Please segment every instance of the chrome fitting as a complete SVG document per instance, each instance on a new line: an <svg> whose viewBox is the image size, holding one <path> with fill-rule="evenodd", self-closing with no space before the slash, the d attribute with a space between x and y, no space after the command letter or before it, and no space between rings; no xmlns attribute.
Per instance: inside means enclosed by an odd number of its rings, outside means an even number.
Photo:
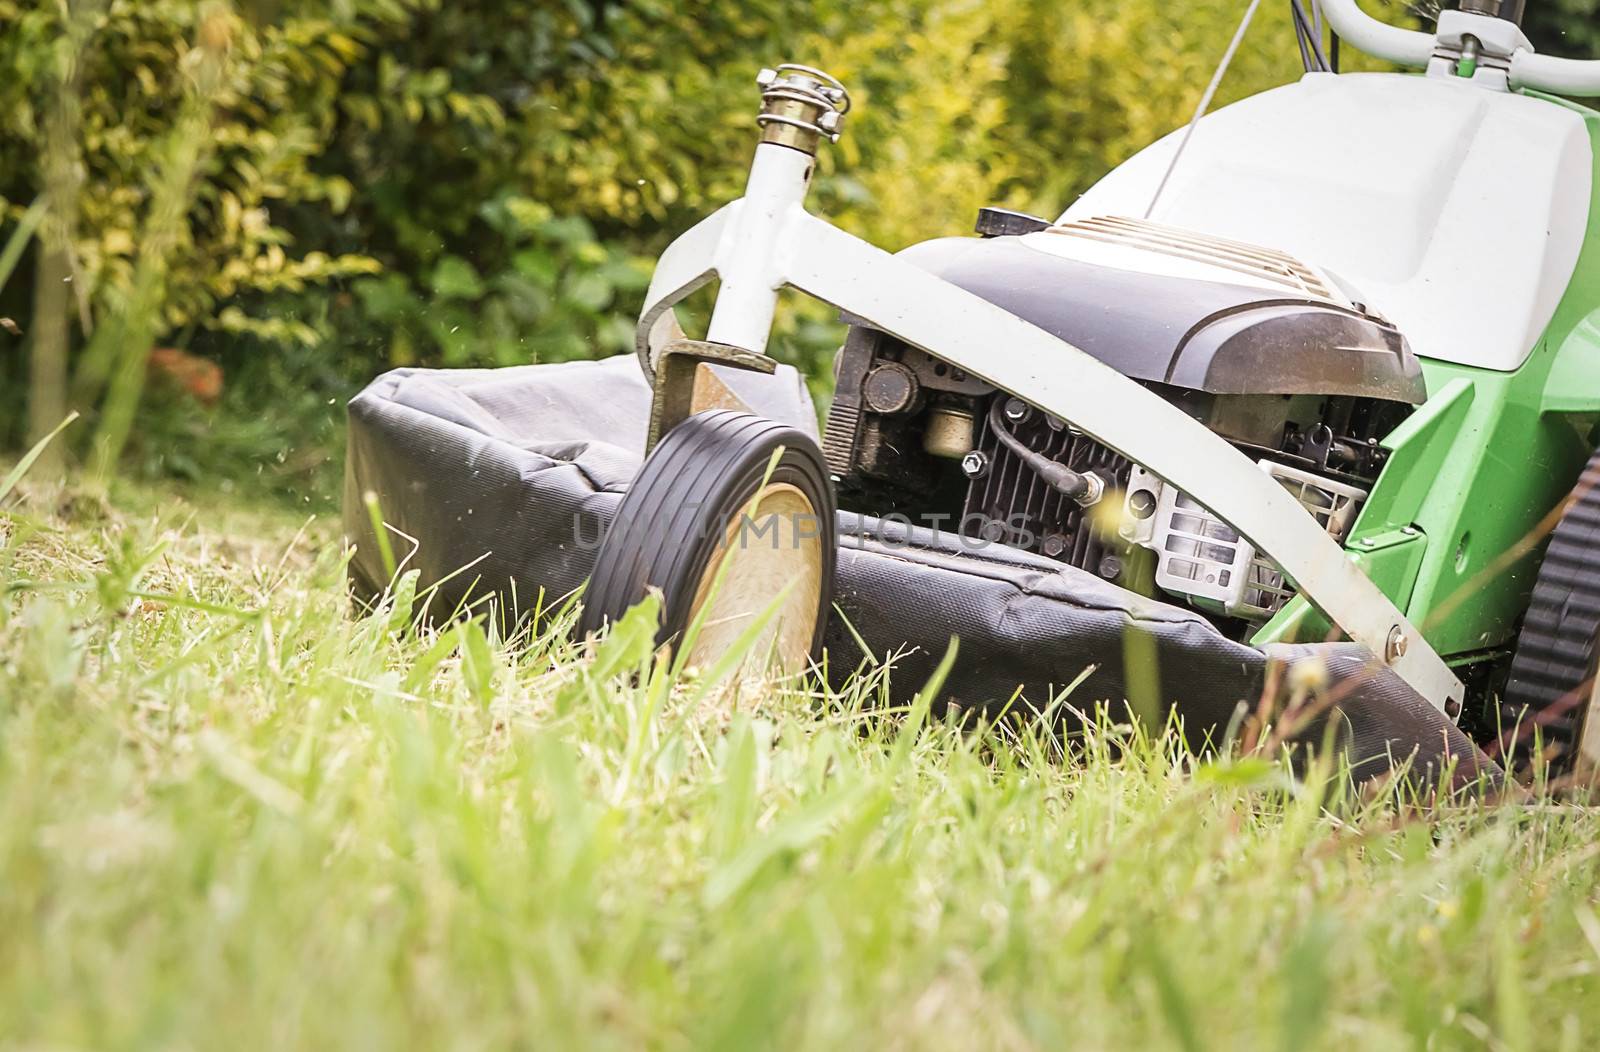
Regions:
<svg viewBox="0 0 1600 1052"><path fill-rule="evenodd" d="M814 156L821 138L836 143L840 137L844 115L849 111L851 104L849 93L839 81L821 70L797 64L783 64L774 69L762 69L755 80L762 89L762 109L756 120L762 131L762 142L786 146Z"/></svg>
<svg viewBox="0 0 1600 1052"><path fill-rule="evenodd" d="M1093 471L1081 474L1088 487L1087 491L1075 501L1079 506L1086 508L1099 503L1103 498L1107 488L1105 480Z"/></svg>

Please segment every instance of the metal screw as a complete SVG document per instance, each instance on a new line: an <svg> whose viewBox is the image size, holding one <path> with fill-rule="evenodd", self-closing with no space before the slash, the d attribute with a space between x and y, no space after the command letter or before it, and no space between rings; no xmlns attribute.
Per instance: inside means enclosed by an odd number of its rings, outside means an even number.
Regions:
<svg viewBox="0 0 1600 1052"><path fill-rule="evenodd" d="M1106 555L1099 563L1099 575L1106 579L1113 580L1120 576L1122 569L1122 561L1117 555Z"/></svg>
<svg viewBox="0 0 1600 1052"><path fill-rule="evenodd" d="M1029 416L1031 411L1029 406L1021 400L1016 398L1010 398L1005 405L1003 412L1009 422L1018 423L1024 420Z"/></svg>
<svg viewBox="0 0 1600 1052"><path fill-rule="evenodd" d="M970 479L982 478L988 472L990 464L988 455L980 450L971 450L961 458L960 466L964 475Z"/></svg>
<svg viewBox="0 0 1600 1052"><path fill-rule="evenodd" d="M1050 533L1045 536L1041 543L1041 553L1052 558L1059 556L1067 549L1067 539L1059 533Z"/></svg>
<svg viewBox="0 0 1600 1052"><path fill-rule="evenodd" d="M1385 658L1386 662L1392 663L1405 655L1408 646L1407 639L1400 626L1396 625L1390 629L1385 647Z"/></svg>
<svg viewBox="0 0 1600 1052"><path fill-rule="evenodd" d="M756 77L756 84L760 87L765 88L770 86L775 83L778 75L775 69L768 68L763 68L758 73Z"/></svg>
<svg viewBox="0 0 1600 1052"><path fill-rule="evenodd" d="M841 125L842 115L837 111L826 111L817 118L817 126L830 136L834 141L838 141L838 133Z"/></svg>

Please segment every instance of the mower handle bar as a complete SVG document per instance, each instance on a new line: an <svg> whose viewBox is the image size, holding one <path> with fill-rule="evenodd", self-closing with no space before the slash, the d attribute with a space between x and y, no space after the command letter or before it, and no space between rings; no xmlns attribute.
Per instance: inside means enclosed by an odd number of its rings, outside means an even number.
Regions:
<svg viewBox="0 0 1600 1052"><path fill-rule="evenodd" d="M1363 52L1405 66L1420 68L1428 67L1436 48L1436 38L1428 33L1391 26L1365 13L1355 0L1322 0L1322 9L1329 24L1341 38ZM1530 50L1517 50L1511 59L1509 81L1512 88L1529 88L1558 95L1591 97L1600 96L1600 60L1575 60L1537 54Z"/></svg>

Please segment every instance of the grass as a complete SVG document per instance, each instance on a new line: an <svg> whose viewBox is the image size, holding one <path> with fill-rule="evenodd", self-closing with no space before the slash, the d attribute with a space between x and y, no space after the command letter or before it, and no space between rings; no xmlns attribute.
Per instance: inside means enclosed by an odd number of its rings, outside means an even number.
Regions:
<svg viewBox="0 0 1600 1052"><path fill-rule="evenodd" d="M1341 797L1322 773L1300 781L1258 758L1196 762L1175 741L1103 726L1063 761L1056 742L1025 727L965 734L924 714L881 712L875 680L842 695L794 689L747 693L654 666L639 623L587 659L557 632L512 643L474 629L419 630L392 608L356 619L344 603L336 525L170 487L114 487L108 499L37 488L0 521L0 1046L31 1049L368 1047L1305 1049L1590 1048L1600 1028L1600 820L1581 808L1469 806L1421 815Z"/></svg>

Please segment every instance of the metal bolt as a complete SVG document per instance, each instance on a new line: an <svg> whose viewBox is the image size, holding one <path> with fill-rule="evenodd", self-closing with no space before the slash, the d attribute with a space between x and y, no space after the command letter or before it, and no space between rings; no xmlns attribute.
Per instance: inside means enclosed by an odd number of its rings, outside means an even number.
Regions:
<svg viewBox="0 0 1600 1052"><path fill-rule="evenodd" d="M1408 646L1407 639L1401 627L1397 625L1390 628L1385 647L1385 658L1386 662L1392 663L1405 655Z"/></svg>
<svg viewBox="0 0 1600 1052"><path fill-rule="evenodd" d="M1088 472L1083 475L1084 480L1088 485L1088 491L1082 496L1076 499L1076 503L1086 508L1098 503L1104 496L1107 487L1104 479L1094 472Z"/></svg>
<svg viewBox="0 0 1600 1052"><path fill-rule="evenodd" d="M1041 543L1041 553L1052 558L1060 556L1067 548L1067 539L1060 533L1050 533L1045 536Z"/></svg>
<svg viewBox="0 0 1600 1052"><path fill-rule="evenodd" d="M980 450L971 450L961 458L960 466L963 473L968 479L975 479L983 477L988 472L990 464L988 455Z"/></svg>
<svg viewBox="0 0 1600 1052"><path fill-rule="evenodd" d="M1005 405L1003 412L1008 421L1015 423L1019 423L1024 420L1030 415L1031 409L1025 402L1016 398L1010 398Z"/></svg>
<svg viewBox="0 0 1600 1052"><path fill-rule="evenodd" d="M841 125L842 115L836 111L826 111L817 118L817 126L836 140L838 136L838 131Z"/></svg>
<svg viewBox="0 0 1600 1052"><path fill-rule="evenodd" d="M1114 554L1108 554L1101 560L1098 568L1100 576L1108 580L1113 580L1120 576L1122 571L1122 560Z"/></svg>
<svg viewBox="0 0 1600 1052"><path fill-rule="evenodd" d="M767 68L763 68L758 73L756 77L756 84L762 88L767 88L776 82L778 74L775 69Z"/></svg>

